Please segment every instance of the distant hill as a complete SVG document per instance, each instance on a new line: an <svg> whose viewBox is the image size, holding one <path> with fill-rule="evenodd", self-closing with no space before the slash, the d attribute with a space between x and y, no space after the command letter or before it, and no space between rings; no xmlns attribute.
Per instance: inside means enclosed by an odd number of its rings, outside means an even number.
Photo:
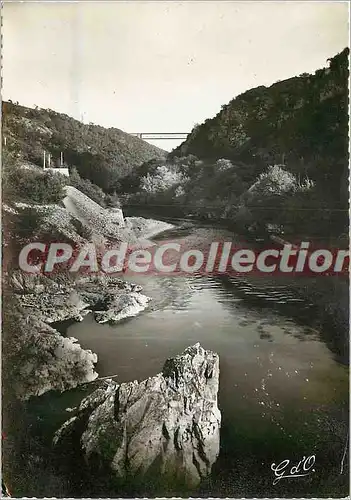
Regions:
<svg viewBox="0 0 351 500"><path fill-rule="evenodd" d="M338 198L341 178L345 188L344 196L347 201L348 157L348 61L349 49L347 48L328 61L328 67L318 70L313 74L304 74L276 83L269 87L261 86L250 90L236 97L223 107L216 116L195 127L185 141L171 153L171 157L183 157L192 154L203 160L215 160L222 158L246 165L246 170L243 174L249 183L269 165L284 163L289 171L298 175L306 175L321 182Z"/></svg>
<svg viewBox="0 0 351 500"><path fill-rule="evenodd" d="M42 167L44 150L51 155L53 165L60 161L60 152L63 152L65 164L70 167L76 167L81 177L88 179L108 192L113 191L118 180L131 172L136 166L153 159L165 158L166 152L116 128L106 128L92 124L86 125L68 116L49 109L34 109L15 104L10 101L2 103L3 121L3 135L6 139L5 149L26 161Z"/></svg>

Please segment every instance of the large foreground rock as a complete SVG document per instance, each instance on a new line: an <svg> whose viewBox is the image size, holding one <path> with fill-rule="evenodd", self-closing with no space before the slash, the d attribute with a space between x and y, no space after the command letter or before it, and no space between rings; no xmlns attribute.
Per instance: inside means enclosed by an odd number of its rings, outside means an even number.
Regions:
<svg viewBox="0 0 351 500"><path fill-rule="evenodd" d="M79 450L88 465L93 468L107 468L113 478L133 477L137 481L143 480L149 484L161 481L192 487L197 485L202 479L209 475L219 452L221 414L217 405L217 396L219 384L219 359L217 354L203 349L199 343L186 349L181 355L167 360L161 373L144 381L118 384L110 380L106 381L80 404L76 415L64 424L56 434L54 442L67 449L72 446L73 442L79 443Z"/></svg>

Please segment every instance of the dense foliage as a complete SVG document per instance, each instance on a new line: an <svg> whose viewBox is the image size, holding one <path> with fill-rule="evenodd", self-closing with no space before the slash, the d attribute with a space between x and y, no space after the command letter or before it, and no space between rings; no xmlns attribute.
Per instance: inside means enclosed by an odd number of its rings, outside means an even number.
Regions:
<svg viewBox="0 0 351 500"><path fill-rule="evenodd" d="M228 158L233 161L241 161L248 165L247 180L251 181L268 165L284 163L289 171L297 175L306 176L322 184L337 200L340 196L341 179L346 180L348 176L348 48L328 61L329 67L317 70L313 75L306 74L276 83L268 88L264 86L252 89L238 96L228 104L213 118L196 127L185 142L172 152L172 156L182 156L193 154L202 159ZM342 191L343 201L347 203L347 189ZM249 165L255 165L253 170Z"/></svg>
<svg viewBox="0 0 351 500"><path fill-rule="evenodd" d="M35 240L43 242L59 241L71 243L70 238L60 230L68 224L57 211L64 210L62 201L65 196L65 186L75 181L73 171L73 180L57 172L41 169L32 165L25 164L15 155L5 151L2 158L2 198L4 203L3 208L2 227L3 249L3 267L5 271L18 268L18 255L24 245ZM85 227L75 218L71 216L70 229L71 233L75 231L84 239L90 237ZM76 175L82 186L87 186L91 189L89 194L93 195L97 192L105 196L101 189ZM55 226L58 219L61 223L61 228ZM53 213L57 213L56 223L53 217Z"/></svg>
<svg viewBox="0 0 351 500"><path fill-rule="evenodd" d="M6 139L5 149L15 154L23 160L42 167L44 151L51 156L51 166L60 165L60 157L62 152L65 165L69 167L75 167L82 178L86 178L107 192L114 191L115 185L119 179L127 174L135 167L154 158L161 158L165 157L165 152L136 137L130 135L116 128L106 128L92 124L86 125L68 116L49 109L32 109L9 102L3 102L3 135Z"/></svg>
<svg viewBox="0 0 351 500"><path fill-rule="evenodd" d="M15 201L19 202L39 204L46 204L59 203L64 196L64 186L68 184L68 179L64 176L58 173L48 170L43 170L22 164L18 158L5 150L2 161L2 199L10 203Z"/></svg>

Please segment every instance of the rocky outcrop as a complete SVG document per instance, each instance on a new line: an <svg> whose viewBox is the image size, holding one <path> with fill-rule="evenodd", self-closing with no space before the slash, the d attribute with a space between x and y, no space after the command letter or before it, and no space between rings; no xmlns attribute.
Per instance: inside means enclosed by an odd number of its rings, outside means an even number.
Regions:
<svg viewBox="0 0 351 500"><path fill-rule="evenodd" d="M146 219L142 217L126 217L126 225L131 229L138 239L146 239L151 238L156 235L167 230L174 228L174 225L163 221L152 219Z"/></svg>
<svg viewBox="0 0 351 500"><path fill-rule="evenodd" d="M135 316L145 309L148 305L150 298L141 293L142 288L141 286L126 282L118 278L105 275L98 275L79 279L76 285L76 290L81 300L89 303L90 307L94 312L94 318L99 323L116 323L124 319Z"/></svg>
<svg viewBox="0 0 351 500"><path fill-rule="evenodd" d="M103 208L80 191L72 186L65 186L66 196L63 201L67 212L91 229L93 233L109 240L128 242L130 246L141 244L141 240L150 238L155 235L166 230L174 227L173 225L165 222L152 219L147 219L140 217L124 217L122 210L117 208Z"/></svg>
<svg viewBox="0 0 351 500"><path fill-rule="evenodd" d="M54 293L36 293L23 295L21 298L21 305L31 314L35 314L48 324L56 323L68 320L78 321L82 321L85 316L90 313L89 304L83 301L75 290L69 285Z"/></svg>
<svg viewBox="0 0 351 500"><path fill-rule="evenodd" d="M83 244L86 240L85 234L89 234L90 238L90 228L82 223L78 218L71 214L63 207L57 204L31 204L20 202L15 202L12 207L5 207L5 212L15 214L24 209L30 209L41 215L43 223L39 231L46 233L46 239L48 234L55 235L55 242L58 238L79 245Z"/></svg>
<svg viewBox="0 0 351 500"><path fill-rule="evenodd" d="M109 215L110 220L113 221L120 226L123 227L125 226L125 222L123 213L122 209L118 208L108 208L110 209L106 209Z"/></svg>
<svg viewBox="0 0 351 500"><path fill-rule="evenodd" d="M116 323L129 317L134 317L146 308L151 299L148 297L138 292L125 292L118 295L112 294L105 303L106 311L95 311L94 315L95 319L98 323Z"/></svg>
<svg viewBox="0 0 351 500"><path fill-rule="evenodd" d="M7 342L13 344L9 357L13 358L15 374L11 382L19 399L27 399L32 396L38 396L50 390L62 391L73 388L82 383L90 382L99 376L93 368L97 360L97 355L81 347L74 338L64 337L56 330L49 325L68 320L81 321L86 314L94 311L96 321L100 323L111 322L115 323L123 319L134 316L147 307L150 299L141 293L141 286L125 282L120 279L103 275L89 276L74 279L67 273L59 274L53 279L43 275L29 275L17 270L7 277L12 289L15 308L20 311L15 318L10 318L6 329L14 328L14 333ZM10 311L12 307L8 306L6 310Z"/></svg>
<svg viewBox="0 0 351 500"><path fill-rule="evenodd" d="M85 315L89 313L89 303L85 302L79 295L75 289L75 283L68 273L63 272L54 279L44 275L27 274L19 270L14 270L8 277L11 288L17 295L21 307L26 311L28 315L34 316L46 323L54 323L67 320L81 321Z"/></svg>
<svg viewBox="0 0 351 500"><path fill-rule="evenodd" d="M108 469L111 476L118 479L130 478L150 484L162 482L193 487L210 474L212 466L218 457L221 415L217 405L217 396L219 384L219 359L217 354L203 349L199 343L186 349L182 354L167 360L161 373L144 381L118 384L110 380L104 381L99 388L81 402L75 416L63 425L55 435L54 444L64 450L66 446L71 447L73 442L78 442L80 451L89 467Z"/></svg>
<svg viewBox="0 0 351 500"><path fill-rule="evenodd" d="M9 279L13 289L17 293L20 304L28 313L49 324L68 320L81 321L89 313L94 311L94 317L99 324L108 322L115 323L123 319L135 316L146 308L151 299L141 293L142 288L138 285L126 282L118 278L105 275L99 275L89 276L73 279L68 273L52 279L43 275L31 275L18 271L14 271Z"/></svg>
<svg viewBox="0 0 351 500"><path fill-rule="evenodd" d="M55 235L77 245L82 245L89 240L99 246L103 247L110 242L127 242L130 248L146 248L153 244L148 239L166 230L171 229L174 225L162 221L140 217L125 217L121 208L103 208L79 190L71 186L65 186L66 197L62 200L64 207L56 204L49 204L45 205L16 202L12 208L5 204L3 208L6 213L17 214L19 210L31 208L43 217L43 224L41 230Z"/></svg>
<svg viewBox="0 0 351 500"><path fill-rule="evenodd" d="M116 323L126 318L135 316L146 308L150 299L141 293L141 287L104 274L80 277L69 272L67 268L62 266L49 275L27 274L18 269L3 273L14 301L19 307L17 316L9 314L7 329L14 329L7 357L13 367L8 371L15 394L22 399L40 395L50 390L66 390L95 379L98 375L94 370L94 365L97 361L97 356L89 350L85 350L72 338L66 338L51 326L68 320L81 321L89 313L93 312L97 323ZM13 215L17 214L23 209L31 208L43 216L43 223L40 229L56 238L81 246L88 241L94 242L98 250L118 240L128 243L129 247L147 247L153 243L142 239L144 234L154 234L170 227L166 223L139 218L137 228L131 219L125 221L121 209L104 209L74 187L66 186L65 208L58 205L42 205L15 203L13 207L6 206L5 210Z"/></svg>
<svg viewBox="0 0 351 500"><path fill-rule="evenodd" d="M16 389L16 393L23 399L27 399L31 396L38 396L50 390L55 390L62 391L76 387L81 384L91 382L97 378L98 374L95 370L95 365L97 362L97 355L90 350L83 349L74 337L63 338L59 332L44 323L38 323L37 350L33 358L27 358L19 368L21 382ZM37 362L38 356L42 363Z"/></svg>
<svg viewBox="0 0 351 500"><path fill-rule="evenodd" d="M75 338L70 337L66 338L49 325L41 320L35 313L25 316L17 300L12 296L10 304L6 297L4 304L6 308L3 323L4 350L3 354L5 359L4 378L6 378L6 385L11 383L11 389L18 399L27 400L32 396L39 396L50 390L63 391L94 380L99 376L95 371L95 365L98 356L90 350L83 349Z"/></svg>

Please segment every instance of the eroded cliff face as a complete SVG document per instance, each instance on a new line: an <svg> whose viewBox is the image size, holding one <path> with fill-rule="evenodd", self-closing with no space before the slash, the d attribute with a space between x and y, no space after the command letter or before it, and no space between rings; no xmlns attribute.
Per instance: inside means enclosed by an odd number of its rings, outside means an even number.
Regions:
<svg viewBox="0 0 351 500"><path fill-rule="evenodd" d="M78 219L81 223L86 224L94 234L103 238L135 242L135 237L132 231L127 230L122 210L120 209L109 209L103 208L90 198L74 187L70 186L66 186L65 191L66 197L62 200L67 212Z"/></svg>
<svg viewBox="0 0 351 500"><path fill-rule="evenodd" d="M162 372L141 382L136 381L119 384L110 380L105 381L89 396L83 400L76 411L76 415L66 422L55 435L54 443L59 451L69 450L73 443L78 443L78 449L88 467L102 470L107 469L112 478L123 480L128 478L138 483L153 484L175 484L185 487L194 487L209 475L219 453L221 416L217 403L219 383L219 358L217 354L202 348L199 343L188 348L181 354L166 361Z"/></svg>

